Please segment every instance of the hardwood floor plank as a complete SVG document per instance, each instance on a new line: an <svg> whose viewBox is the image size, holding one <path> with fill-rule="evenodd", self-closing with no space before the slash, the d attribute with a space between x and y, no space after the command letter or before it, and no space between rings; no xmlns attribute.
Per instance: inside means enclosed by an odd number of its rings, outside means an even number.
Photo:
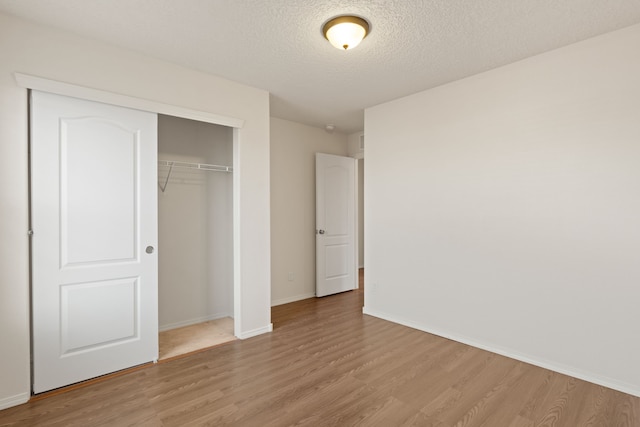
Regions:
<svg viewBox="0 0 640 427"><path fill-rule="evenodd" d="M445 365L445 368L433 373L430 377L430 387L422 393L423 400L428 403L420 408L422 412L432 416L436 416L448 410L448 408L461 398L461 385L465 384L482 371L496 356L488 353L478 353L479 350L471 348L457 360L453 362L459 367L455 370L448 369L449 365ZM465 362L459 365L460 360Z"/></svg>
<svg viewBox="0 0 640 427"><path fill-rule="evenodd" d="M482 426L486 427L499 426L510 426L525 423L525 419L520 416L521 409L531 398L538 388L547 381L548 371L523 363L521 365L524 371L519 381L509 388L504 399L500 403L500 408L493 408L483 422ZM530 420L527 424L533 424Z"/></svg>
<svg viewBox="0 0 640 427"><path fill-rule="evenodd" d="M545 410L540 413L535 419L534 426L539 427L557 425L562 419L563 413L568 405L570 396L575 389L578 380L570 377L564 377L561 382L562 386L558 393L548 394L548 399L545 400Z"/></svg>
<svg viewBox="0 0 640 427"><path fill-rule="evenodd" d="M451 402L452 404L443 411L439 413L438 417L447 425L453 426L462 421L464 426L475 425L480 425L480 421L471 418L479 409L485 405L486 400L494 398L499 391L503 390L510 384L513 373L517 368L516 362L510 360L502 357L495 357L487 364L485 368L479 372L461 388L454 387L460 391L459 398Z"/></svg>
<svg viewBox="0 0 640 427"><path fill-rule="evenodd" d="M449 352L439 359L437 364L427 366L429 370L416 375L400 389L394 391L394 395L399 399L430 415L435 415L436 412L425 412L424 408L432 404L433 400L439 399L440 394L451 388L451 386L463 381L468 377L477 375L485 366L488 362L482 359L478 360L477 355L455 371L446 368L451 364L455 364L461 359L470 354L474 354L473 350L469 347L461 347L455 344ZM441 413L444 408L440 407L437 412Z"/></svg>
<svg viewBox="0 0 640 427"><path fill-rule="evenodd" d="M640 399L618 392L614 392L616 396L615 399L616 402L615 409L611 417L612 421L610 425L620 426L633 425L640 425Z"/></svg>
<svg viewBox="0 0 640 427"><path fill-rule="evenodd" d="M518 364L509 371L507 375L492 388L485 393L455 424L456 427L463 427L471 425L487 425L487 419L493 415L498 410L504 411L504 407L509 407L506 403L516 387L522 381L525 370L522 364Z"/></svg>
<svg viewBox="0 0 640 427"><path fill-rule="evenodd" d="M348 407L341 411L340 415L329 419L332 422L328 425L343 426L410 426L441 427L442 423L436 419L430 419L424 414L415 411L415 409L392 397L372 399L363 404L358 404Z"/></svg>
<svg viewBox="0 0 640 427"><path fill-rule="evenodd" d="M635 397L399 325L362 314L363 294L361 290L274 307L272 311L273 333L233 342L182 358L151 366L12 408L0 412L0 426L220 426L345 426L516 427L552 426L557 427L640 427L640 398Z"/></svg>
<svg viewBox="0 0 640 427"><path fill-rule="evenodd" d="M334 380L328 379L318 385L305 389L302 397L295 400L297 404L287 406L284 412L270 422L267 426L276 426L300 424L319 425L341 425L335 423L336 418L340 417L343 411L359 399L366 398L374 391L362 382L348 375L344 375Z"/></svg>

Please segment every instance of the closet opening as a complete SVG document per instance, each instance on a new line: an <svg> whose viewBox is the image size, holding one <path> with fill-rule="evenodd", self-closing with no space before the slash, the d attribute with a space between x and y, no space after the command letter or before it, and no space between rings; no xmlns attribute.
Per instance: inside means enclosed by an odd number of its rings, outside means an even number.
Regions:
<svg viewBox="0 0 640 427"><path fill-rule="evenodd" d="M164 360L235 340L233 315L234 311L233 206L233 128L225 126L159 114L158 119L158 308L159 332L159 359Z"/></svg>

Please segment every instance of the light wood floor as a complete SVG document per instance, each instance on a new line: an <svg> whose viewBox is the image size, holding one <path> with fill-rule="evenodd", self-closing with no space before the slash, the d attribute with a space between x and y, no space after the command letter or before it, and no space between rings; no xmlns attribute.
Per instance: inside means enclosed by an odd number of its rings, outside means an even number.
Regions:
<svg viewBox="0 0 640 427"><path fill-rule="evenodd" d="M159 335L159 360L165 360L211 347L235 340L234 331L233 318L227 317L160 332Z"/></svg>
<svg viewBox="0 0 640 427"><path fill-rule="evenodd" d="M269 426L307 425L312 426L485 426L489 427L552 426L640 426L640 398L635 397L362 314L363 296L361 290L273 307L274 332L246 340L238 340L186 357L159 364L88 386L0 412L0 425L41 426L198 426L202 425Z"/></svg>

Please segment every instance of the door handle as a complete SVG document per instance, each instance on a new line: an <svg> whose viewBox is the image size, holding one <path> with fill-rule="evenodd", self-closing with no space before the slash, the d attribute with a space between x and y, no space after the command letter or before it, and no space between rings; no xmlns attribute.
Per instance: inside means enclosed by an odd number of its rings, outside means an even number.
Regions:
<svg viewBox="0 0 640 427"><path fill-rule="evenodd" d="M145 252L148 254L152 254L154 251L154 247L152 246L147 246Z"/></svg>
<svg viewBox="0 0 640 427"><path fill-rule="evenodd" d="M318 229L318 234L325 234L325 230L320 229L319 231Z"/></svg>

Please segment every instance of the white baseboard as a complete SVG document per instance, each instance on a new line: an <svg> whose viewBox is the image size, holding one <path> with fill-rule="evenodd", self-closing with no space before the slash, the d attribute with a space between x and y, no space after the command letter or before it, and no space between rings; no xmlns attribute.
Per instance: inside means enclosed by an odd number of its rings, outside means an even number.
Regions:
<svg viewBox="0 0 640 427"><path fill-rule="evenodd" d="M276 300L272 300L271 305L272 307L289 303L297 301L315 297L315 293L305 293L307 294L303 294Z"/></svg>
<svg viewBox="0 0 640 427"><path fill-rule="evenodd" d="M632 395L640 397L640 389L636 386L606 377L591 373L582 371L578 369L555 362L532 357L509 349L500 348L493 346L481 343L467 337L449 334L437 329L430 328L413 321L396 317L396 316L363 307L363 314L370 315L385 320L435 335L471 346L540 367L596 384L616 390Z"/></svg>
<svg viewBox="0 0 640 427"><path fill-rule="evenodd" d="M20 394L0 399L0 411L5 409L23 404L28 402L30 398L30 392L20 393Z"/></svg>
<svg viewBox="0 0 640 427"><path fill-rule="evenodd" d="M215 320L226 317L233 317L233 315L228 313L218 313L210 315L178 322L168 324L159 326L159 332L165 331L195 324L200 323L207 322L205 321Z"/></svg>
<svg viewBox="0 0 640 427"><path fill-rule="evenodd" d="M273 330L273 325L271 322L270 324L264 327L244 332L236 335L239 339L246 339L259 335L266 333L272 332Z"/></svg>

